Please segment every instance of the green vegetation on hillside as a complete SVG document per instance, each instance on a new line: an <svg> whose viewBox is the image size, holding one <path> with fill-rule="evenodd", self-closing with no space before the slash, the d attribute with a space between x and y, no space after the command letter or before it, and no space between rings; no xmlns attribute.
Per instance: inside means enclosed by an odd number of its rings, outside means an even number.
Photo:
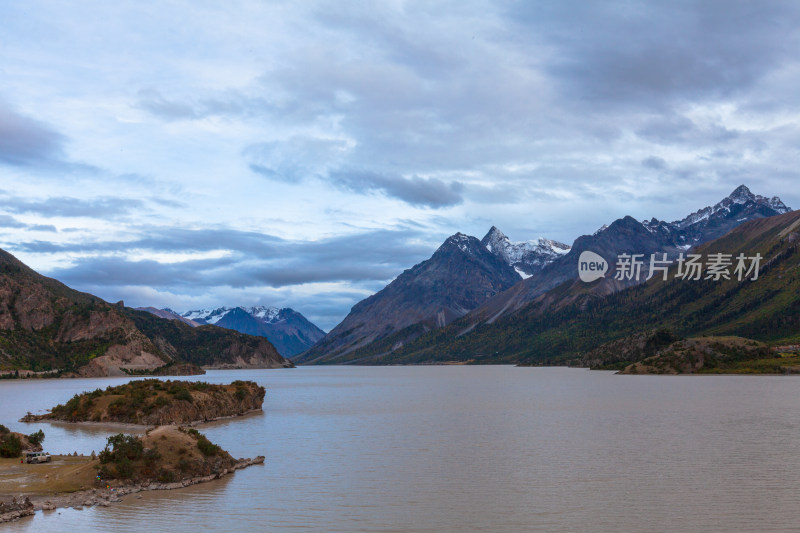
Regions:
<svg viewBox="0 0 800 533"><path fill-rule="evenodd" d="M667 283L658 279L606 296L589 293L585 284L571 281L561 285L517 312L490 324L483 323L466 333L467 320L456 321L445 328L433 330L395 350L383 345L381 352L360 353L363 362L391 364L457 360L474 362L552 364L573 360L607 342L644 331L667 328L682 337L705 335L736 335L774 344L796 342L800 336L800 211L744 223L727 235L700 248L697 252L704 255L721 252L735 255L742 252L749 256L760 253L763 258L758 280L683 281L671 275Z"/></svg>
<svg viewBox="0 0 800 533"><path fill-rule="evenodd" d="M99 453L98 478L100 484L106 483L110 480L127 480L135 482L154 480L164 483L168 483L191 477L222 473L223 469L232 468L236 462L230 454L211 442L196 430L171 426L165 426L149 431L143 436L119 434L108 437L106 448Z"/></svg>
<svg viewBox="0 0 800 533"><path fill-rule="evenodd" d="M237 355L258 354L265 358L274 359L276 366L293 366L288 360L284 360L264 337L257 337L210 325L197 327L190 326L180 321L163 319L144 311L126 308L125 313L135 324L137 328L150 338L171 358L201 366L211 366L229 362Z"/></svg>
<svg viewBox="0 0 800 533"><path fill-rule="evenodd" d="M677 374L700 373L758 373L783 374L800 372L800 361L795 354L780 355L763 343L738 337L698 337L678 341L661 350L657 354L626 366L621 373L628 374Z"/></svg>

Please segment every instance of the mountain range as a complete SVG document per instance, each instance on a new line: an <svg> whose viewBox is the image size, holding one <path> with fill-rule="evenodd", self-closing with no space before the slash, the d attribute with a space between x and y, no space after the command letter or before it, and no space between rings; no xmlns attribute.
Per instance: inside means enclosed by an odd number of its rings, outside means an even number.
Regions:
<svg viewBox="0 0 800 533"><path fill-rule="evenodd" d="M325 336L324 332L298 312L290 308L279 309L275 307L258 306L256 307L223 307L212 309L201 309L179 313L168 308L141 307L136 309L148 312L160 317L180 321L194 327L205 325L213 325L251 335L267 338L283 357L291 358L307 350Z"/></svg>
<svg viewBox="0 0 800 533"><path fill-rule="evenodd" d="M715 205L703 208L680 220L670 222L654 219L640 221L628 216L619 219L590 235L581 236L570 246L544 239L515 246L494 226L481 241L459 233L447 239L431 258L406 271L381 291L354 306L349 315L320 342L295 360L301 363L371 363L436 361L467 357L463 351L453 352L451 346L458 345L492 354L504 343L491 332L496 330L499 337L510 335L525 339L523 334L505 329L509 323L517 324L522 315L542 321L549 309L559 309L572 304L606 298L636 285L640 281L615 279L613 269L602 279L588 286L577 280L578 259L583 251L590 250L600 255L611 265L615 265L617 256L623 253L636 254L666 253L672 257L724 236L745 222L792 213L778 197L768 198L754 194L743 184ZM474 296L455 309L447 302L468 292ZM468 342L477 335L485 341L475 344ZM538 314L526 314L532 305L539 310Z"/></svg>
<svg viewBox="0 0 800 533"><path fill-rule="evenodd" d="M279 309L275 307L259 306L255 307L223 307L211 310L205 309L189 311L181 314L182 319L199 324L210 324L252 335L266 337L284 357L292 357L307 350L325 336L324 332L300 313L290 308Z"/></svg>
<svg viewBox="0 0 800 533"><path fill-rule="evenodd" d="M125 371L150 371L175 363L190 363L195 366L272 368L293 366L291 362L282 357L268 340L212 326L193 327L177 321L164 319L143 311L125 307L123 303L110 304L93 295L76 291L55 280L38 274L6 251L0 250L0 370L56 371L68 375L92 376L125 375Z"/></svg>

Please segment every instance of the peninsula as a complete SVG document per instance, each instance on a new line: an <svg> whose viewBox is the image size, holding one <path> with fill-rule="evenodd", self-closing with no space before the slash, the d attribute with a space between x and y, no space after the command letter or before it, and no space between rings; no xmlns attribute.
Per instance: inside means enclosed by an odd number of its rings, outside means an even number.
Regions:
<svg viewBox="0 0 800 533"><path fill-rule="evenodd" d="M252 459L235 459L196 430L177 426L161 426L149 430L142 436L118 434L108 437L105 449L89 457L73 455L53 456L52 461L45 464L25 464L14 458L0 460L0 523L17 520L33 514L38 510L51 510L62 507L82 508L96 505L107 506L128 494L151 490L171 490L218 479L245 467L265 462L263 455Z"/></svg>

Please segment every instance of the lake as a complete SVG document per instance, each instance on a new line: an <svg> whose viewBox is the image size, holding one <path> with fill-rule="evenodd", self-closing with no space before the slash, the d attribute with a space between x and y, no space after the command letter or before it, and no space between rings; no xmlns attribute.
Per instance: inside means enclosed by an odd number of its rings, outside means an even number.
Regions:
<svg viewBox="0 0 800 533"><path fill-rule="evenodd" d="M579 369L496 366L420 366L412 367L306 367L282 370L212 371L205 376L179 378L220 383L249 378L268 388L263 413L199 426L201 431L236 457L266 456L266 463L213 482L180 490L145 493L141 500L129 495L121 503L81 510L59 509L1 527L5 531L340 531L344 532L435 531L611 531L797 531L800 519L800 378L769 376L623 376ZM0 381L1 423L27 434L42 426L46 434L45 448L52 453L99 451L116 427L76 427L63 424L23 424L16 421L28 411L38 412L69 399L75 393L127 381L126 379Z"/></svg>

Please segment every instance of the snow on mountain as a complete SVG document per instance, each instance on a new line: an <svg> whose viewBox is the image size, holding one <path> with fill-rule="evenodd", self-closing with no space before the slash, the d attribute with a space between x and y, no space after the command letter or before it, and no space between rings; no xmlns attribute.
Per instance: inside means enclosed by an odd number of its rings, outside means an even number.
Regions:
<svg viewBox="0 0 800 533"><path fill-rule="evenodd" d="M512 242L498 227L493 226L481 241L487 250L514 268L523 279L528 277L556 259L568 253L571 248L570 246L551 239L541 238L535 240L519 242Z"/></svg>
<svg viewBox="0 0 800 533"><path fill-rule="evenodd" d="M189 311L178 315L201 325L210 324L238 331L246 334L266 337L284 357L292 357L306 350L323 337L325 333L299 313L290 308L280 309L272 306L236 307L223 306L215 309L202 309Z"/></svg>
<svg viewBox="0 0 800 533"><path fill-rule="evenodd" d="M228 307L224 306L216 309L203 309L188 311L184 313L179 313L182 317L202 323L207 324L216 324L233 310L240 309L248 314L265 322L272 323L279 321L280 309L273 307L264 306L248 307Z"/></svg>
<svg viewBox="0 0 800 533"><path fill-rule="evenodd" d="M673 225L680 229L684 229L709 219L713 216L725 216L732 212L738 206L743 206L749 203L755 206L765 207L775 211L775 214L783 214L792 210L776 196L770 198L753 194L746 185L741 185L734 190L730 195L713 206L709 206L692 213L682 220L672 222Z"/></svg>
<svg viewBox="0 0 800 533"><path fill-rule="evenodd" d="M225 316L233 308L225 307L214 309L204 309L188 311L184 313L180 313L181 316L190 320L203 324L215 324Z"/></svg>

